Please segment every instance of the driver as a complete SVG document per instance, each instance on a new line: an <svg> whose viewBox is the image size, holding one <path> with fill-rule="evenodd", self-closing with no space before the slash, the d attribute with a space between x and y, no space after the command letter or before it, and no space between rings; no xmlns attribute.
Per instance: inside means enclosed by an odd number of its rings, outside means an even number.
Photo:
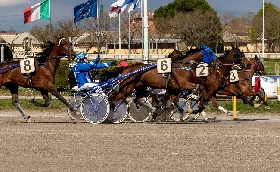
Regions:
<svg viewBox="0 0 280 172"><path fill-rule="evenodd" d="M93 82L93 78L90 71L93 69L98 69L105 68L109 66L115 65L116 63L115 61L103 63L98 63L100 60L99 56L95 59L89 62L88 63L87 54L83 52L78 52L76 55L75 59L77 63L76 65L71 68L70 72L73 72L75 76L78 88L76 91L89 90L93 87L98 85L98 84ZM100 87L97 91L98 93L98 91L102 92L102 91Z"/></svg>

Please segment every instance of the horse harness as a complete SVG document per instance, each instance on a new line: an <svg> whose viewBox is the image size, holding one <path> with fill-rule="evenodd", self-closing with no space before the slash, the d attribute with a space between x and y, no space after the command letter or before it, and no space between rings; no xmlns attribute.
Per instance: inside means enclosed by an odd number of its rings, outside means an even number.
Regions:
<svg viewBox="0 0 280 172"><path fill-rule="evenodd" d="M172 66L171 68L175 68L188 71L195 72L193 71L195 70L190 67L185 66L185 64L189 64L191 65L195 64L198 65L198 63L192 60L191 60L187 63L181 64L181 67L176 67ZM169 83L172 73L171 75L171 71L170 73L163 73L162 76L166 81L166 90L169 86L170 81ZM178 63L180 64L179 61Z"/></svg>
<svg viewBox="0 0 280 172"><path fill-rule="evenodd" d="M67 49L69 50L66 50L61 42L63 41L61 40L65 40L65 38L61 38L58 42L58 48L59 46L62 50L63 54L65 54L71 50ZM31 74L35 72L30 73L26 74L27 76L28 74L28 83L30 84L31 88L33 88L32 77L32 75ZM41 61L37 60L35 62L35 67L38 67L44 65L44 62L39 62ZM65 57L63 56L58 56L56 57L50 57L46 58L46 60L50 60Z"/></svg>

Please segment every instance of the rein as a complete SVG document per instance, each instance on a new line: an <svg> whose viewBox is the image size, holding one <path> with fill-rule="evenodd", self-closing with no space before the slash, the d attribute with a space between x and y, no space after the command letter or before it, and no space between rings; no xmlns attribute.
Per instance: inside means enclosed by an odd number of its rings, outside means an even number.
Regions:
<svg viewBox="0 0 280 172"><path fill-rule="evenodd" d="M0 71L10 68L11 69L21 66L18 64L14 64L10 66L5 66L1 68L0 67Z"/></svg>
<svg viewBox="0 0 280 172"><path fill-rule="evenodd" d="M232 66L234 64L221 64L224 66Z"/></svg>
<svg viewBox="0 0 280 172"><path fill-rule="evenodd" d="M246 69L248 70L243 70L237 72L250 72L254 70Z"/></svg>

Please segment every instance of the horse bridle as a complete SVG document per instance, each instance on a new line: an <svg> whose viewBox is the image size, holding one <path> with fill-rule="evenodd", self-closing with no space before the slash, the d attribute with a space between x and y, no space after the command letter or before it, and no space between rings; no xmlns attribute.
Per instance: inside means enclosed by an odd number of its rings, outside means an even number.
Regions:
<svg viewBox="0 0 280 172"><path fill-rule="evenodd" d="M65 49L63 45L65 45L60 42L63 40L65 40L65 38L61 38L58 42L58 45L57 46L62 49L63 54L65 54L66 55L68 51L69 53L70 49L69 47L68 50ZM55 57L48 57L47 60L56 59L58 58L56 57L61 58L66 57L64 56L57 56Z"/></svg>
<svg viewBox="0 0 280 172"><path fill-rule="evenodd" d="M262 67L262 69L255 72L256 73L260 75L266 74L262 71L264 71L264 67ZM260 66L259 62L260 63L262 63L259 59L254 62L254 64L255 62L257 66Z"/></svg>
<svg viewBox="0 0 280 172"><path fill-rule="evenodd" d="M70 48L67 49L69 50L65 50L64 45L65 44L61 44L62 40L65 40L65 38L61 38L58 42L58 46L61 48L63 53L66 54L68 54L66 53L70 51ZM63 55L62 57L64 57Z"/></svg>

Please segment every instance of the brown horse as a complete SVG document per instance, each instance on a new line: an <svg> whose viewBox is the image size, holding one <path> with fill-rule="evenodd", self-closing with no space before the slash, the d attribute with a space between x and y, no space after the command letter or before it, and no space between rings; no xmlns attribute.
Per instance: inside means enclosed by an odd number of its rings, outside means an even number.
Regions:
<svg viewBox="0 0 280 172"><path fill-rule="evenodd" d="M75 55L75 53L65 38L58 38L56 42L54 43L49 42L44 51L38 54L35 58L35 71L31 73L27 74L22 74L20 63L20 61L7 61L0 64L0 87L4 86L9 89L12 96L12 103L17 109L25 119L31 118L26 115L24 111L21 107L18 101L18 90L19 86L26 88L33 88L39 90L45 101L45 103L43 104L36 102L34 99L31 101L34 105L44 107L48 107L50 103L48 93L50 93L56 97L62 102L69 108L73 111L73 107L70 106L65 98L59 93L54 85L55 79L55 74L60 62L60 60L62 57ZM23 67L29 67L29 63L25 63Z"/></svg>
<svg viewBox="0 0 280 172"><path fill-rule="evenodd" d="M209 75L205 77L201 77L197 79L196 83L203 83L206 94L204 102L208 102L210 100L214 97L215 97L217 90L227 85L229 80L230 72L232 69L232 65L241 63L241 57L243 56L243 52L241 52L239 48L232 45L232 49L227 51L226 51L224 55L219 57L213 61L211 66L208 67ZM216 107L218 107L218 104L212 104Z"/></svg>
<svg viewBox="0 0 280 172"><path fill-rule="evenodd" d="M249 65L249 69L244 67L240 70L238 72L239 81L234 83L230 83L227 87L225 87L221 90L218 91L218 94L222 95L235 96L242 99L244 103L248 104L257 108L261 105L259 104L254 104L252 98L249 102L247 99L247 96L253 96L253 98L257 96L261 99L259 100L263 102L267 109L268 107L269 109L269 105L259 93L252 90L252 78L255 73L258 74L263 75L267 72L265 72L263 63L256 57L248 62L246 57L244 57L243 60L247 61L246 64Z"/></svg>
<svg viewBox="0 0 280 172"><path fill-rule="evenodd" d="M230 72L231 67L223 67L223 64L228 63L231 65L234 61L235 56L234 51L231 51L226 55L230 57L225 58L221 58L214 63L218 69L215 69L209 73L212 76L217 76L207 79L201 79L196 77L194 72L196 67L201 61L203 57L202 51L199 49L192 52L186 57L182 55L182 60L176 60L179 62L173 62L172 67L171 74L167 76L162 76L164 75L158 73L156 68L153 68L146 71L142 71L132 76L127 78L119 84L119 91L112 100L111 103L112 106L120 99L128 95L137 87L137 93L142 93L138 90L145 90L147 85L152 88L167 89L169 94L171 95L171 100L173 101L178 97L179 93L185 90L199 90L199 93L205 93L204 89L200 86L203 86L205 81L208 88L206 92L207 97L201 96L201 99L210 99L213 93L224 82L221 79L222 76L228 76ZM146 64L136 64L128 67L124 69L122 73L123 75L136 70L142 67L146 66ZM203 103L201 103L199 108L203 109ZM218 79L219 78L218 82L214 82ZM209 85L215 85L214 87Z"/></svg>
<svg viewBox="0 0 280 172"><path fill-rule="evenodd" d="M172 71L170 75L165 77L157 72L157 68L155 67L151 69L142 71L139 72L130 77L128 77L120 83L119 87L119 91L113 95L115 95L111 102L112 107L116 102L124 97L129 95L136 87L137 90L136 100L143 95L146 90L146 87L168 89L169 95L175 95L174 99L181 91L185 90L196 89L197 85L198 84L190 82L190 80L193 76L193 72L197 64L201 61L202 57L201 50L198 49L193 51L187 57L188 61L184 63L180 61L185 58L180 56L182 59L176 58L178 56L174 56L174 59L170 56L173 61L179 61L181 62L172 62ZM124 75L144 67L148 64L138 63L124 68L121 74ZM178 52L174 52L175 55Z"/></svg>

